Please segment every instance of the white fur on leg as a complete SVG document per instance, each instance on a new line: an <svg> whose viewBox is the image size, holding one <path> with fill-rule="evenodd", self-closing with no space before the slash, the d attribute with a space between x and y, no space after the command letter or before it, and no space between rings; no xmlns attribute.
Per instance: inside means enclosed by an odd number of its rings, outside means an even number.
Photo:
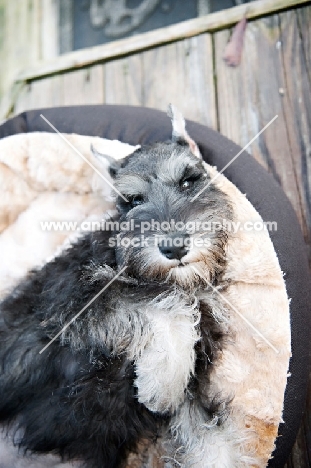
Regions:
<svg viewBox="0 0 311 468"><path fill-rule="evenodd" d="M196 302L189 306L177 294L175 297L166 297L158 301L153 301L145 311L148 319L150 336L147 345L136 359L136 371L137 377L135 383L138 389L138 400L153 412L160 412L175 411L185 398L185 392L191 376L194 372L195 360L195 353L194 348L195 344L200 338L197 327L200 315L196 308Z"/></svg>
<svg viewBox="0 0 311 468"><path fill-rule="evenodd" d="M212 420L207 420L206 414L198 402L196 400L186 402L180 406L175 416L171 422L171 430L173 446L175 446L175 452L173 455L177 465L186 468L246 468L258 466L255 459L250 456L243 455L243 447L247 444L249 436L242 429L237 436L236 426L232 425L229 418L220 425L217 425L218 419L216 415Z"/></svg>

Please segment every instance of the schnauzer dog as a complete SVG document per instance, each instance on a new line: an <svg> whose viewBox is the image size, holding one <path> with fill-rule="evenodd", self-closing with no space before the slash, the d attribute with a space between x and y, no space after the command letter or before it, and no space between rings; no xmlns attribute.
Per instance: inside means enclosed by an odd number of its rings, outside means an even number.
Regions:
<svg viewBox="0 0 311 468"><path fill-rule="evenodd" d="M209 394L209 371L222 344L223 336L218 319L224 307L215 298L208 284L218 285L225 266L225 249L228 235L224 228L219 228L223 219L230 219L232 210L228 199L212 182L196 144L186 132L184 118L172 105L168 110L173 126L172 141L142 147L120 161L93 152L109 165L109 171L120 196L116 197L117 216L111 220L109 229L89 233L41 269L32 271L1 304L0 329L1 345L0 354L1 372L0 422L15 430L15 442L27 451L59 454L63 460L81 460L87 468L111 468L125 466L128 454L136 450L139 440L149 438L154 442L159 434L166 438L167 458L181 466L206 467L200 448L204 442L204 433L210 425L222 423L223 405ZM202 230L202 224L218 222L217 229ZM84 310L74 321L75 313ZM190 202L204 188L202 194Z"/></svg>

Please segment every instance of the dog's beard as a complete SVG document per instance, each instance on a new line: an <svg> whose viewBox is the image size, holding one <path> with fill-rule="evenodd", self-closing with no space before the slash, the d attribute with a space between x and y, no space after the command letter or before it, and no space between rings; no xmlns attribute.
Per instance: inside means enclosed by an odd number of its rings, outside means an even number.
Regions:
<svg viewBox="0 0 311 468"><path fill-rule="evenodd" d="M209 246L196 247L195 245L191 246L186 255L179 260L166 258L160 251L157 245L156 235L153 235L148 238L148 246L133 247L133 246L117 248L117 256L119 267L127 266L127 273L146 281L152 281L170 283L175 283L186 289L193 289L199 287L205 287L215 279L222 271L225 260L225 255L224 248L226 237L226 232L218 232L216 236L214 234L209 240ZM190 244L194 244L198 234L190 236ZM121 236L129 238L128 233Z"/></svg>

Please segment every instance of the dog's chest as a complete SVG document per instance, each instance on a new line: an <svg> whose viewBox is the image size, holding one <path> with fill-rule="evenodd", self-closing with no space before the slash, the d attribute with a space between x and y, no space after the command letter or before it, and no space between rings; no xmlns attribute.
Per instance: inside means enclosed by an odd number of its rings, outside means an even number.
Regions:
<svg viewBox="0 0 311 468"><path fill-rule="evenodd" d="M116 314L117 322L113 328L119 330L118 337L115 336L114 343L118 353L126 341L127 347L122 350L130 361L134 361L136 374L135 385L137 389L139 402L144 404L149 410L163 413L169 411L174 411L184 399L186 389L195 368L195 346L200 338L200 330L199 326L200 316L196 299L175 291L169 294L163 294L151 300L135 303L121 301L118 305L120 313ZM125 330L128 325L128 337Z"/></svg>

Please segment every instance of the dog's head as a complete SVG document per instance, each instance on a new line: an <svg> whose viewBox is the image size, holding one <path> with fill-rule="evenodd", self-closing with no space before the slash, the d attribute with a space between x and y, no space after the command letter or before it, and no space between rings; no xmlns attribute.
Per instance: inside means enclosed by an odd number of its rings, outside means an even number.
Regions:
<svg viewBox="0 0 311 468"><path fill-rule="evenodd" d="M169 111L173 126L172 141L143 147L118 162L109 157L109 171L114 180L114 185L121 195L117 196L116 204L120 217L119 222L121 227L115 241L117 260L120 266L127 265L127 272L146 280L175 282L185 287L196 286L204 278L210 282L222 271L225 258L224 250L227 238L227 234L222 221L231 217L231 210L226 196L213 184L202 159L198 146L187 133L183 117L175 107L170 106Z"/></svg>

